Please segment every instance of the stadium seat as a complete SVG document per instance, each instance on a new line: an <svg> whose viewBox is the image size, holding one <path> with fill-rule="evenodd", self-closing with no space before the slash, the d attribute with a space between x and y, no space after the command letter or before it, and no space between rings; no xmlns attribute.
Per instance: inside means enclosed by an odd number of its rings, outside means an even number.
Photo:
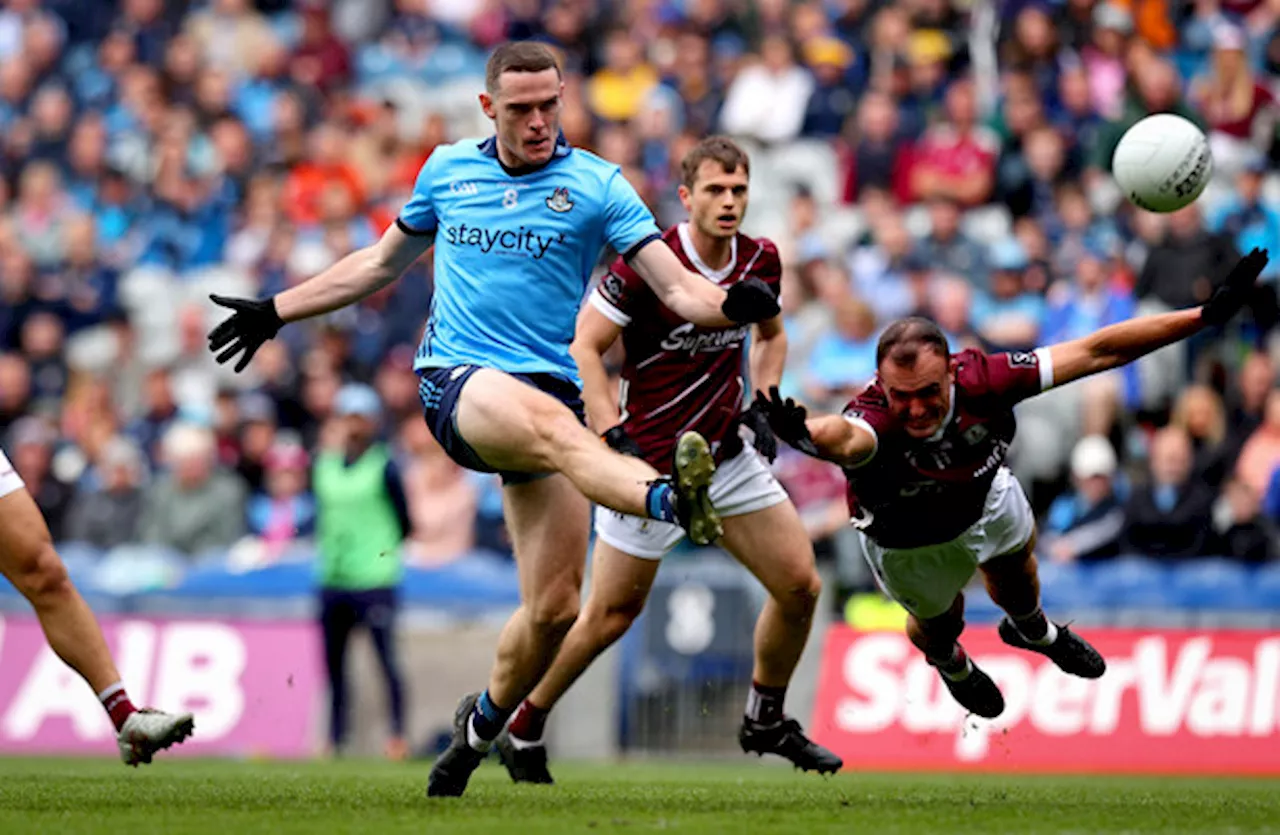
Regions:
<svg viewBox="0 0 1280 835"><path fill-rule="evenodd" d="M1171 589L1176 604L1193 609L1243 609L1252 607L1251 574L1249 570L1237 562L1219 558L1209 558L1189 562L1176 566L1173 572Z"/></svg>
<svg viewBox="0 0 1280 835"><path fill-rule="evenodd" d="M1131 607L1142 608L1158 608L1168 604L1169 570L1167 566L1147 557L1135 556L1126 556L1098 563L1088 569L1090 587L1097 603L1113 608Z"/></svg>
<svg viewBox="0 0 1280 835"><path fill-rule="evenodd" d="M1250 587L1255 609L1280 612L1280 561L1262 566L1255 571L1252 578Z"/></svg>
<svg viewBox="0 0 1280 835"><path fill-rule="evenodd" d="M1072 562L1066 563L1044 561L1039 564L1039 571L1042 601L1047 610L1057 611L1087 607L1095 604L1091 576L1087 566Z"/></svg>

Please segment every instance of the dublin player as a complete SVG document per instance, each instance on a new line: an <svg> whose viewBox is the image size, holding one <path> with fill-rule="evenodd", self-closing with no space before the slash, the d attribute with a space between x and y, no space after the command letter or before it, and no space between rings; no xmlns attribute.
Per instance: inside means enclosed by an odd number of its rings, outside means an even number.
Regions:
<svg viewBox="0 0 1280 835"><path fill-rule="evenodd" d="M151 762L154 754L186 739L193 731L194 721L191 713L172 714L149 708L135 709L127 693L95 617L72 583L52 543L50 533L33 498L3 452L0 452L0 571L32 605L49 644L58 657L81 676L98 697L115 728L121 758L130 767Z"/></svg>
<svg viewBox="0 0 1280 835"><path fill-rule="evenodd" d="M796 510L765 464L776 455L776 441L761 410L741 411L745 391L741 373L748 326L710 327L695 325L666 307L635 272L620 258L581 312L572 351L584 383L584 399L592 427L615 449L659 466L670 459L678 436L693 430L709 440L718 465L710 487L711 501L723 520L723 546L758 578L770 594L756 626L753 683L739 737L744 751L779 754L805 770L835 772L842 764L838 757L807 739L797 722L783 715L785 691L806 642L820 585L810 541ZM541 735L548 712L596 657L624 634L643 608L661 560L685 535L678 526L598 507L596 514L597 537L589 597L554 661L498 739L498 749L514 781L552 783ZM703 140L682 160L683 180L679 195L691 219L664 232L664 240L685 266L724 288L755 275L777 291L781 270L774 244L738 232L748 204L748 157L734 142L720 136ZM787 340L777 317L758 323L750 358L752 378L763 385L777 384L784 364ZM621 335L626 352L619 407L610 394L603 356ZM738 428L751 428L754 446L744 444Z"/></svg>
<svg viewBox="0 0 1280 835"><path fill-rule="evenodd" d="M1133 362L1144 355L1210 327L1221 326L1246 303L1268 258L1265 251L1255 250L1240 260L1202 307L1143 317L1112 325L1083 338L1026 352L986 354L972 349L951 355L945 337L934 323L920 318L901 319L885 329L877 349L877 379L848 404L843 414L808 418L803 407L780 397L776 389L756 397L778 437L802 451L841 465L848 480L848 502L866 557L882 587L909 612L907 632L961 705L978 716L998 717L1005 705L997 685L968 658L958 640L964 628L962 590L977 569L993 601L1006 612L997 631L1006 644L1045 655L1066 673L1093 679L1105 673L1105 660L1082 637L1047 619L1040 607L1033 514L1021 487L1003 463L1015 430L1014 405L1047 389Z"/></svg>

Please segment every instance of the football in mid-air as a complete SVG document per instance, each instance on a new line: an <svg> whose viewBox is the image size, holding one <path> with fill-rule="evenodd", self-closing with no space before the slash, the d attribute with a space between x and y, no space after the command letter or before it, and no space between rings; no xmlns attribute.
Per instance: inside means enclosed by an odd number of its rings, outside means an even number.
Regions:
<svg viewBox="0 0 1280 835"><path fill-rule="evenodd" d="M1206 136L1194 123L1178 115L1162 113L1149 116L1134 124L1122 137L1114 153L1112 163L1113 175L1126 197L1139 208L1154 212L1172 212L1187 206L1201 194L1212 174L1213 160Z"/></svg>

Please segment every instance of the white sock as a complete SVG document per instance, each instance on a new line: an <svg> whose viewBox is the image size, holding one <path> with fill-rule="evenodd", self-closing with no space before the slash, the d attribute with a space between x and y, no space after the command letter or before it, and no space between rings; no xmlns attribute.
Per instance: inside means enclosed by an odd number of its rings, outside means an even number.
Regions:
<svg viewBox="0 0 1280 835"><path fill-rule="evenodd" d="M542 739L534 740L526 740L514 735L509 735L509 738L514 748L518 750L523 750L544 746Z"/></svg>
<svg viewBox="0 0 1280 835"><path fill-rule="evenodd" d="M1058 627L1051 621L1047 621L1047 628L1045 633L1040 639L1032 639L1023 634L1018 630L1020 635L1029 643L1036 646L1045 647L1053 644L1058 636Z"/></svg>
<svg viewBox="0 0 1280 835"><path fill-rule="evenodd" d="M122 681L118 681L109 686L99 693L97 695L98 700L105 703L110 697L125 689Z"/></svg>
<svg viewBox="0 0 1280 835"><path fill-rule="evenodd" d="M469 717L467 724L467 737L468 745L473 749L480 752L488 752L492 743L492 740L486 740L480 737L474 726L474 717Z"/></svg>

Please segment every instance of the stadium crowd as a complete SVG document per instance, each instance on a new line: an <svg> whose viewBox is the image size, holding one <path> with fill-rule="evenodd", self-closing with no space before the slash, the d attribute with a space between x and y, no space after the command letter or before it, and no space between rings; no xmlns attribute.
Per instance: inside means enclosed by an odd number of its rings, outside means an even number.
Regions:
<svg viewBox="0 0 1280 835"><path fill-rule="evenodd" d="M273 294L373 240L394 218L433 147L488 131L475 101L488 48L507 38L540 38L559 49L567 76L563 126L568 140L616 162L666 225L682 219L675 193L683 151L712 131L736 136L752 151L752 208L746 231L773 237L783 255L789 391L824 410L837 408L873 375L876 335L891 318L918 312L937 319L955 346L1016 350L1076 337L1136 313L1199 304L1238 252L1280 242L1276 81L1280 76L1280 3L1275 0L972 0L759 0L314 0L49 0L4 0L0 25L0 438L59 539L107 549L143 541L198 559L251 541L255 560L271 560L311 533L315 511L307 474L318 451L335 444L334 396L347 380L373 384L397 456L410 520L410 562L444 562L473 548L506 549L497 481L458 469L435 443L422 422L411 358L432 296L429 262L369 300L314 324L289 326L240 377L213 362L204 338L215 317L207 293ZM1131 552L1172 559L1215 554L1255 563L1280 556L1280 403L1275 262L1243 323L1104 377L1047 394L1022 406L1012 464L1042 515L1042 552L1055 560L1089 560ZM1134 210L1108 178L1109 155L1126 127L1156 111L1181 112L1207 128L1215 156L1215 183L1194 206L1166 217ZM775 465L826 554L847 550L843 481L835 469L786 451Z"/></svg>

